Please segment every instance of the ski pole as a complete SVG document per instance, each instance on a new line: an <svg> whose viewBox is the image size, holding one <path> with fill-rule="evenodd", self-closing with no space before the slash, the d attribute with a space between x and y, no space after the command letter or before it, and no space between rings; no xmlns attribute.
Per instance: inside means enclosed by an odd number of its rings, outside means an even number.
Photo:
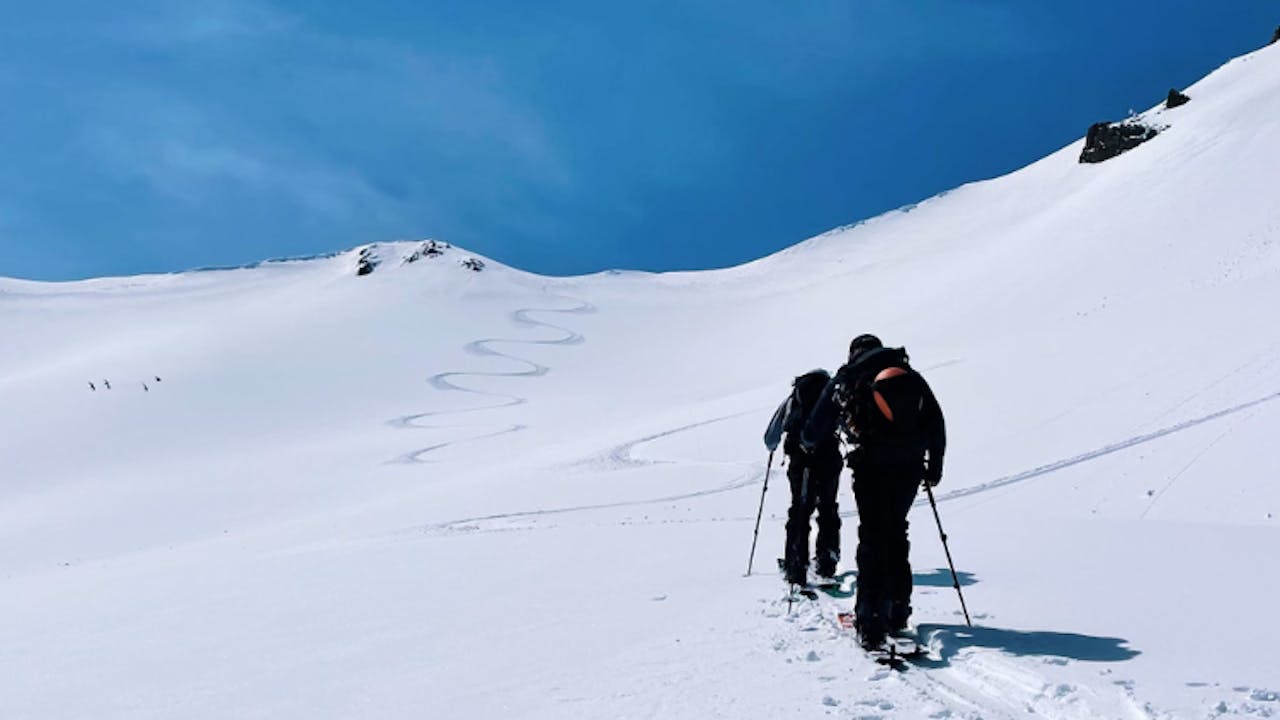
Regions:
<svg viewBox="0 0 1280 720"><path fill-rule="evenodd" d="M748 569L746 575L750 576L752 570L753 560L758 538L758 533L762 515L765 496L767 489L774 451L770 450L768 457L766 471L754 533L749 560Z"/></svg>
<svg viewBox="0 0 1280 720"><path fill-rule="evenodd" d="M961 591L961 587L948 546L948 537L943 529L931 485L928 482L924 483L930 504L932 508L953 579L953 585L958 594L967 626L972 627L970 617Z"/></svg>

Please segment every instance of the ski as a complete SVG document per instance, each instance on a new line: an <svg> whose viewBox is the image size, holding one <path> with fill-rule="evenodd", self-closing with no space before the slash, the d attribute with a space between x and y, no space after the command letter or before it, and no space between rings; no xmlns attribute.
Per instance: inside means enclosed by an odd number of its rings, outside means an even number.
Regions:
<svg viewBox="0 0 1280 720"><path fill-rule="evenodd" d="M897 654L893 644L887 643L879 649L866 651L872 658L877 663L891 668L899 672L907 670L907 659Z"/></svg>
<svg viewBox="0 0 1280 720"><path fill-rule="evenodd" d="M907 631L892 635L886 638L886 646L891 647L894 656L905 659L921 658L927 655L927 649L921 645L913 632Z"/></svg>
<svg viewBox="0 0 1280 720"><path fill-rule="evenodd" d="M863 648L866 653L878 663L900 671L904 671L912 660L927 657L927 649L918 642L914 632L904 631L886 637L882 644L875 648ZM837 621L841 630L856 632L855 614L851 612L840 612L837 616Z"/></svg>
<svg viewBox="0 0 1280 720"><path fill-rule="evenodd" d="M912 660L923 658L927 656L927 650L917 642L914 637L904 635L887 637L882 645L877 649L869 652L878 663L886 665L902 672Z"/></svg>

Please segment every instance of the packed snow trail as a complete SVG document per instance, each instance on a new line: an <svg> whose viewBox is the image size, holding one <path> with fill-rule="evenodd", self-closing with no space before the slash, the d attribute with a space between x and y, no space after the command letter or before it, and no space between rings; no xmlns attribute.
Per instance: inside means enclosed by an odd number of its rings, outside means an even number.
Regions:
<svg viewBox="0 0 1280 720"><path fill-rule="evenodd" d="M1121 663L1138 655L1123 639L1066 633L1017 631L990 627L923 623L917 627L920 641L928 649L928 656L909 660L899 671L887 668L859 649L853 630L844 629L835 617L850 610L857 574L848 571L837 577L841 584L838 590L817 591L816 600L778 598L770 602L766 616L783 622L774 648L817 664L816 671L844 664L844 675L866 678L878 699L869 704L884 712L905 708L907 718L920 707L940 709L917 716L1014 719L1027 716L1084 720L1114 717L1098 705L1114 707L1137 702L1131 682L1118 687L1100 702L1096 691L1054 678L1051 670L1074 662ZM1041 658L1046 672L1038 672L1013 657ZM823 704L833 707L844 705L851 699L833 691Z"/></svg>

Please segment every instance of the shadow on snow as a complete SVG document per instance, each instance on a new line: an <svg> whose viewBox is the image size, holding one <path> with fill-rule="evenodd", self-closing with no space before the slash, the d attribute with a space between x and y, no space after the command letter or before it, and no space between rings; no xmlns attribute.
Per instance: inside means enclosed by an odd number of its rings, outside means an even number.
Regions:
<svg viewBox="0 0 1280 720"><path fill-rule="evenodd" d="M1042 631L1024 631L985 627L967 627L963 625L922 624L917 628L920 640L941 658L918 663L928 667L946 667L962 649L977 647L994 649L1016 656L1040 656L1092 662L1122 662L1136 657L1141 652L1127 647L1128 641L1120 638L1091 636L1073 633Z"/></svg>
<svg viewBox="0 0 1280 720"><path fill-rule="evenodd" d="M949 666L953 657L966 648L987 648L1018 656L1032 656L1094 662L1123 662L1135 657L1141 653L1127 646L1128 641L1120 638L1091 636L1074 633L1043 631L1024 631L985 627L928 623L921 623L916 634L938 659L923 659L912 663L920 666L937 668ZM828 596L844 599L852 598L856 591L856 571L848 570L835 576L831 585L818 588ZM916 587L953 587L952 576L948 568L938 568L925 572L913 572L913 582ZM977 582L976 576L971 572L957 571L960 586L970 586Z"/></svg>
<svg viewBox="0 0 1280 720"><path fill-rule="evenodd" d="M950 570L946 568L938 568L926 573L917 572L913 574L913 583L915 587L932 587L953 588L953 580ZM977 580L975 574L964 571L957 571L956 575L960 585L966 587L975 584Z"/></svg>

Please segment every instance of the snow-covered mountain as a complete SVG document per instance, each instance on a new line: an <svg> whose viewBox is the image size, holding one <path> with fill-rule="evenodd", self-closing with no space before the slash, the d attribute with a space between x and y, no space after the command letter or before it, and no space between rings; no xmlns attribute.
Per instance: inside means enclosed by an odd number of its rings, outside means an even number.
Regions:
<svg viewBox="0 0 1280 720"><path fill-rule="evenodd" d="M237 269L53 284L0 280L0 718L808 717L1270 717L1280 715L1275 557L1280 556L1280 216L1280 49L1271 47L1234 60L1186 91L1191 104L1142 116L1164 131L1138 148L1098 165L1078 164L1079 142L1003 178L973 184L730 270L542 278L453 247L427 255L423 243L390 243L329 257ZM784 585L767 569L780 551L787 490L773 468L754 575L743 578L766 462L759 434L796 373L840 364L849 338L866 330L907 347L936 390L947 415L951 446L939 501L976 627L965 629L927 504L912 510L916 616L933 658L900 674L873 663L808 604L788 610ZM846 569L852 568L855 518L844 529Z"/></svg>

